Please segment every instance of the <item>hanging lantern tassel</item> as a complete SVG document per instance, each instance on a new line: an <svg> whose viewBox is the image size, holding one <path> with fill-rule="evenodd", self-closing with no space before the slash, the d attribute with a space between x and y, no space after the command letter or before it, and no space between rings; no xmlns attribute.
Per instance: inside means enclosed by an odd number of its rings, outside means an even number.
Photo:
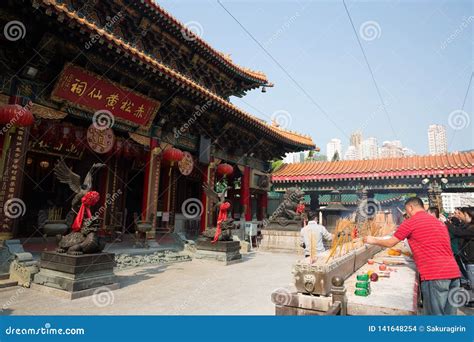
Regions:
<svg viewBox="0 0 474 342"><path fill-rule="evenodd" d="M174 165L175 162L178 162L182 160L184 156L184 152L179 149L173 147L166 149L163 153L163 157L165 160L170 162L170 165L169 176L171 176L172 169Z"/></svg>

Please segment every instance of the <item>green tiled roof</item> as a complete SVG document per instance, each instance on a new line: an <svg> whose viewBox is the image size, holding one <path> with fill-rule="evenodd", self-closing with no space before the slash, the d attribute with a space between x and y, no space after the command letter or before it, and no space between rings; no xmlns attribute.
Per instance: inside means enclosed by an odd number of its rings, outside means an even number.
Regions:
<svg viewBox="0 0 474 342"><path fill-rule="evenodd" d="M401 194L392 194L388 193L390 194L375 194L374 199L379 202L382 203L389 201L397 200L397 199L401 198ZM358 200L358 198L357 194L341 194L341 200L342 204L356 204ZM329 203L330 201L330 194L319 195L319 202L322 203Z"/></svg>
<svg viewBox="0 0 474 342"><path fill-rule="evenodd" d="M283 197L284 193L280 192L276 192L272 191L270 192L268 192L268 198L271 199L279 199ZM308 194L304 196L304 200L306 203L310 203L311 200L310 195L309 196Z"/></svg>

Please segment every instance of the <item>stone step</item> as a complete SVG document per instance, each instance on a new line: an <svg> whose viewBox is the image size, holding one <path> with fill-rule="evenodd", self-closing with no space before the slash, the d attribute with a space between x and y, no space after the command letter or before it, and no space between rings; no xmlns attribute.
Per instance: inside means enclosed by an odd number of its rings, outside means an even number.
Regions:
<svg viewBox="0 0 474 342"><path fill-rule="evenodd" d="M0 280L10 279L9 278L9 273L0 273Z"/></svg>
<svg viewBox="0 0 474 342"><path fill-rule="evenodd" d="M0 288L4 288L16 286L18 285L18 282L16 281L11 280L7 279L3 279L5 280L0 280Z"/></svg>

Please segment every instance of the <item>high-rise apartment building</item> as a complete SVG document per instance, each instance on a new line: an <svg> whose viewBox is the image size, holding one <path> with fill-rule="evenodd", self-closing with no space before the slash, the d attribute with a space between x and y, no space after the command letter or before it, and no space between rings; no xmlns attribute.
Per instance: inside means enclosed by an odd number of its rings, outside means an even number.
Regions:
<svg viewBox="0 0 474 342"><path fill-rule="evenodd" d="M342 147L341 140L336 138L333 138L328 142L326 150L327 160L330 161L333 159L337 151L340 160L341 158L342 160Z"/></svg>
<svg viewBox="0 0 474 342"><path fill-rule="evenodd" d="M430 155L443 154L447 153L447 147L446 128L441 125L430 125L428 129L428 133L429 153Z"/></svg>
<svg viewBox="0 0 474 342"><path fill-rule="evenodd" d="M371 137L366 139L361 142L361 152L361 159L373 159L378 158L378 148L377 139L373 137Z"/></svg>

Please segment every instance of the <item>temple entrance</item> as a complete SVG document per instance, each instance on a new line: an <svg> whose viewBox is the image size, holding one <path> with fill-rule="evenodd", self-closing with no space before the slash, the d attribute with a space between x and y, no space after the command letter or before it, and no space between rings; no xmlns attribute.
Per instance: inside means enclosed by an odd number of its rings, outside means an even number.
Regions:
<svg viewBox="0 0 474 342"><path fill-rule="evenodd" d="M25 203L26 209L25 214L22 218L16 232L14 232L14 236L20 238L38 237L47 235L52 236L64 233L66 228L64 225L72 222L74 218L73 213L69 213L71 208L71 202L76 194L71 190L68 184L64 184L58 181L54 173L54 166L62 156L32 150L27 153L25 167L25 174L23 186L23 194L22 198ZM69 156L63 155L66 164L72 171L81 177L81 184L93 163L99 162L97 157L85 151L81 159L75 158L66 158ZM105 171L99 171L94 178L92 189L100 189L105 185L100 173ZM55 225L53 229L51 225Z"/></svg>
<svg viewBox="0 0 474 342"><path fill-rule="evenodd" d="M175 226L174 225L175 232L183 234L187 239L195 239L199 233L200 225L200 213L203 209L201 202L201 182L197 179L187 176L182 176L177 179L176 205Z"/></svg>
<svg viewBox="0 0 474 342"><path fill-rule="evenodd" d="M26 211L18 227L17 232L13 232L15 237L21 238L41 236L43 234L41 221L45 219L50 220L62 220L70 209L70 204L73 194L67 184L62 184L56 180L53 172L53 168L58 159L58 157L40 153L28 152L26 160L25 171L25 175L23 187L23 200L26 206Z"/></svg>
<svg viewBox="0 0 474 342"><path fill-rule="evenodd" d="M142 203L143 201L144 171L141 169L130 170L128 177L128 181L126 187L125 214L125 222L124 233L135 233L135 224L136 220L140 220L142 215Z"/></svg>

